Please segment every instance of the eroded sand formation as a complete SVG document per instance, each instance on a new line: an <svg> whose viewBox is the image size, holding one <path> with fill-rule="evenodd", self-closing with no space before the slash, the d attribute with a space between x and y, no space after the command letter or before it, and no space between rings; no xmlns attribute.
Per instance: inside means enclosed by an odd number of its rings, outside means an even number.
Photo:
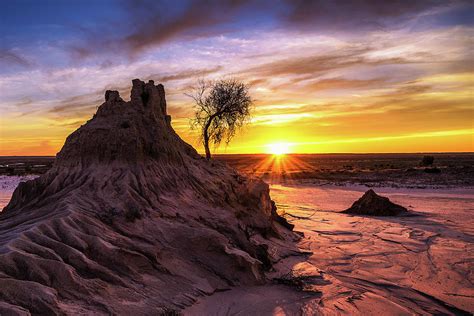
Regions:
<svg viewBox="0 0 474 316"><path fill-rule="evenodd" d="M285 226L286 220L278 216L269 195L269 186L260 180L244 177L221 163L204 160L192 147L181 140L171 127L163 86L135 79L133 83L130 102L124 102L117 91L106 91L104 102L91 120L70 135L50 171L38 178L19 185L10 202L0 215L0 313L25 314L79 314L84 313L141 315L178 311L194 302L196 298L237 285L256 285L266 282L265 272L283 257L297 253L297 249L289 241L297 237Z"/></svg>
<svg viewBox="0 0 474 316"><path fill-rule="evenodd" d="M387 197L381 196L377 194L371 189L368 189L361 198L354 202L352 206L342 212L345 213L359 215L382 216L387 216L408 215L408 210L404 207L394 203L390 201Z"/></svg>

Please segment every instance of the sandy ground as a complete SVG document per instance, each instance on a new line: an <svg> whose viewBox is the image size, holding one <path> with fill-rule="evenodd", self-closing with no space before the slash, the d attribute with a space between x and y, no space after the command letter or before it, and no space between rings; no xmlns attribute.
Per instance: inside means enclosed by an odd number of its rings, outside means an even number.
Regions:
<svg viewBox="0 0 474 316"><path fill-rule="evenodd" d="M293 257L281 263L278 269L287 269L304 280L305 291L287 293L289 288L276 285L249 289L238 289L213 295L204 299L187 310L189 315L244 315L248 314L277 315L311 314L315 313L330 314L396 315L413 314L461 314L474 311L474 192L470 189L432 190L400 189L378 189L377 192L389 197L392 201L411 208L417 216L394 218L373 218L347 215L336 213L349 207L367 188L363 187L310 187L273 185L271 193L279 208L305 237L300 243L300 249L314 253L304 261Z"/></svg>
<svg viewBox="0 0 474 316"><path fill-rule="evenodd" d="M337 212L349 207L368 188L361 186L340 187L292 186L272 185L271 194L279 209L305 236L299 244L300 249L313 253L304 257L290 257L282 261L276 268L275 274L289 273L300 282L297 287L278 284L247 288L237 288L204 297L184 312L189 315L308 315L319 313L331 315L338 314L390 315L419 314L461 314L474 311L474 193L473 189L426 190L378 188L376 192L388 197L393 201L411 209L416 216L393 218L373 218L341 214ZM0 179L0 208L6 204L15 186L26 179L6 177Z"/></svg>

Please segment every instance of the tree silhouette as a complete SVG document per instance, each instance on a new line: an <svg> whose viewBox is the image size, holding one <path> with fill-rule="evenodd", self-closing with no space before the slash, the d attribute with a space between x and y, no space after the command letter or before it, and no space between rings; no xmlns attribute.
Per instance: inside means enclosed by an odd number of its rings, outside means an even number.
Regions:
<svg viewBox="0 0 474 316"><path fill-rule="evenodd" d="M192 128L201 128L200 136L206 152L206 159L210 160L211 156L209 145L211 142L217 148L223 140L228 144L235 135L237 130L249 121L250 117L250 109L253 102L249 94L247 85L235 79L223 79L213 82L200 80L196 88L193 89L192 93L186 94L194 100L195 104L195 116L191 121Z"/></svg>

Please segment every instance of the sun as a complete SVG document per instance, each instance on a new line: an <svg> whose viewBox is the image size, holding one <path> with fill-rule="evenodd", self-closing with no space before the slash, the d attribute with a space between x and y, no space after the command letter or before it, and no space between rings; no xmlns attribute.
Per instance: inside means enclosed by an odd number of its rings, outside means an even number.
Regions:
<svg viewBox="0 0 474 316"><path fill-rule="evenodd" d="M286 143L272 143L274 144L269 144L267 145L268 151L268 153L270 153L278 156L286 154L290 152L290 145Z"/></svg>

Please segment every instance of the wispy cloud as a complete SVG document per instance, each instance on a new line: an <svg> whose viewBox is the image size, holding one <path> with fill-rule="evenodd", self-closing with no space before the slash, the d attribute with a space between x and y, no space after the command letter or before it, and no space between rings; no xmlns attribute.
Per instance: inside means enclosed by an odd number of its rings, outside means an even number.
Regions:
<svg viewBox="0 0 474 316"><path fill-rule="evenodd" d="M289 10L282 17L286 23L302 26L321 28L325 30L341 30L354 29L358 31L364 31L376 29L382 29L391 26L395 23L399 24L408 22L415 18L420 14L440 8L457 4L453 2L448 3L434 0L395 2L395 1L359 0L351 1L337 0L333 1L315 0L317 1L295 0L286 0Z"/></svg>
<svg viewBox="0 0 474 316"><path fill-rule="evenodd" d="M24 67L30 67L34 64L20 53L12 49L10 49L0 48L0 66L3 67L9 67L13 65Z"/></svg>
<svg viewBox="0 0 474 316"><path fill-rule="evenodd" d="M332 1L280 0L275 1L247 0L206 0L184 1L176 5L166 0L124 0L122 8L126 16L119 21L107 19L102 32L85 29L86 39L82 44L73 45L72 50L76 57L88 57L112 49L117 52L132 56L143 52L148 49L174 41L211 37L221 34L236 32L254 26L256 20L262 20L257 25L264 28L272 27L309 32L329 32L336 31L345 33L391 29L404 26L420 17L466 5L465 1L460 0L442 1L432 0L397 2L389 1L363 0L349 1L340 0ZM112 29L110 25L117 25Z"/></svg>
<svg viewBox="0 0 474 316"><path fill-rule="evenodd" d="M407 134L388 136L367 137L353 138L335 139L324 141L304 142L298 143L294 143L291 145L311 145L330 144L353 143L379 142L382 141L397 140L417 138L425 138L440 137L453 136L470 135L474 137L474 129L470 129L450 130L446 130L426 132Z"/></svg>

